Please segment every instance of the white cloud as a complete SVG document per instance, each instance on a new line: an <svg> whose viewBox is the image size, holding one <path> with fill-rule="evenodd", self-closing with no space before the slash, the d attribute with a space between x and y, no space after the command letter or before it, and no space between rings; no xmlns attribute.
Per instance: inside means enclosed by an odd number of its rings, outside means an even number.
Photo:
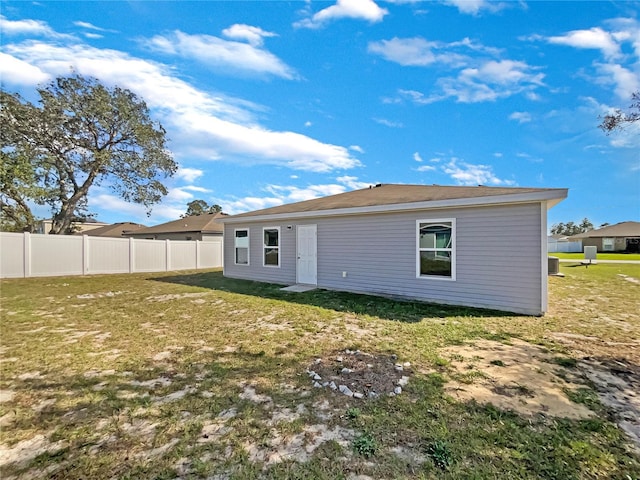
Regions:
<svg viewBox="0 0 640 480"><path fill-rule="evenodd" d="M616 95L621 99L626 101L631 99L632 93L640 91L640 70L634 72L618 64L595 64L600 73L599 78L600 83L608 85L613 84L614 86Z"/></svg>
<svg viewBox="0 0 640 480"><path fill-rule="evenodd" d="M369 43L368 50L370 53L377 54L388 60L404 66L428 66L435 63L454 65L464 63L466 57L451 50L464 44L456 41L454 44L447 44L440 42L428 41L421 37L407 38L398 38L396 37L390 40L383 40Z"/></svg>
<svg viewBox="0 0 640 480"><path fill-rule="evenodd" d="M175 178L182 179L189 183L191 183L202 176L204 173L202 170L193 168L184 167L180 167L175 174Z"/></svg>
<svg viewBox="0 0 640 480"><path fill-rule="evenodd" d="M224 159L228 161L286 166L293 169L320 172L353 168L362 164L350 154L346 147L324 143L304 135L288 131L273 131L256 123L251 110L258 108L249 102L203 92L174 76L169 68L161 64L130 56L126 53L79 44L64 47L40 42L29 41L18 44L7 44L4 50L16 59L37 68L45 74L53 76L68 74L71 67L80 74L94 76L111 85L115 84L138 93L160 118L167 129L172 142L170 146L179 160L184 157L194 157L209 160Z"/></svg>
<svg viewBox="0 0 640 480"><path fill-rule="evenodd" d="M213 191L212 190L202 187L190 185L191 186L185 186L179 187L183 190L196 192L201 193L210 193Z"/></svg>
<svg viewBox="0 0 640 480"><path fill-rule="evenodd" d="M436 170L436 167L429 165L423 165L421 166L416 168L415 170L419 172L434 171Z"/></svg>
<svg viewBox="0 0 640 480"><path fill-rule="evenodd" d="M217 203L223 206L223 210L227 213L234 214L267 208L284 204L308 200L321 197L343 193L350 190L360 189L369 187L370 183L358 181L357 177L351 176L342 176L336 178L337 183L310 185L306 187L301 187L289 185L284 186L271 184L266 186L263 190L267 195L261 197L255 196L249 196L244 198L227 200L218 198Z"/></svg>
<svg viewBox="0 0 640 480"><path fill-rule="evenodd" d="M443 172L451 177L458 185L514 185L515 182L498 178L493 172L492 167L488 165L474 164L467 163L454 157L446 165L442 167Z"/></svg>
<svg viewBox="0 0 640 480"><path fill-rule="evenodd" d="M576 30L566 33L565 35L548 37L548 41L551 43L565 45L583 49L598 49L608 58L612 58L617 57L620 53L620 47L612 35L599 27L595 27L588 30Z"/></svg>
<svg viewBox="0 0 640 480"><path fill-rule="evenodd" d="M354 176L342 176L336 178L336 181L344 185L350 189L354 190L366 188L371 185L367 182L358 181L358 178Z"/></svg>
<svg viewBox="0 0 640 480"><path fill-rule="evenodd" d="M177 30L170 34L155 36L144 42L147 47L167 54L193 58L206 65L224 72L230 69L234 72L255 75L269 75L289 79L297 78L296 72L276 56L261 47L261 43L246 43L224 39L209 35L191 35ZM241 33L237 30L227 32L240 37ZM249 31L245 29L242 33L245 40L249 35ZM254 32L255 37L259 35Z"/></svg>
<svg viewBox="0 0 640 480"><path fill-rule="evenodd" d="M530 66L524 62L508 60L494 61L488 61L476 68L467 68L461 71L458 77L441 78L438 82L446 97L455 97L460 103L473 103L485 101L494 101L499 98L506 98L521 93L530 92L543 85L544 74L535 72L535 68Z"/></svg>
<svg viewBox="0 0 640 480"><path fill-rule="evenodd" d="M514 120L522 124L522 123L526 123L531 122L532 118L531 114L528 112L513 112L510 116L509 114L509 119Z"/></svg>
<svg viewBox="0 0 640 480"><path fill-rule="evenodd" d="M443 3L456 7L460 13L476 15L483 10L488 10L491 12L495 12L504 8L504 5L496 2L491 2L487 0L443 0Z"/></svg>
<svg viewBox="0 0 640 480"><path fill-rule="evenodd" d="M150 215L147 215L147 210L143 205L127 202L117 196L109 194L103 193L101 194L93 195L89 197L89 209L94 210L99 209L107 211L118 212L120 219L116 221L132 221L148 225L154 225L179 218L186 210L186 205L175 205L159 204L154 206L151 211Z"/></svg>
<svg viewBox="0 0 640 480"><path fill-rule="evenodd" d="M222 33L225 37L237 40L244 40L253 46L262 46L264 42L264 37L275 37L277 34L263 30L261 28L243 24L235 24L230 27L222 31Z"/></svg>
<svg viewBox="0 0 640 480"><path fill-rule="evenodd" d="M116 33L117 31L115 30L102 28L92 24L88 22L80 21L76 21L75 20L74 25L85 29L92 30L100 32L105 32Z"/></svg>
<svg viewBox="0 0 640 480"><path fill-rule="evenodd" d="M358 145L351 145L350 147L349 145L349 150L351 150L359 153L362 154L364 153L364 149Z"/></svg>
<svg viewBox="0 0 640 480"><path fill-rule="evenodd" d="M310 121L306 121L304 124L305 127L310 127L312 126L312 122Z"/></svg>
<svg viewBox="0 0 640 480"><path fill-rule="evenodd" d="M402 122L388 120L383 118L373 118L373 121L379 124L392 128L403 128L404 126Z"/></svg>
<svg viewBox="0 0 640 480"><path fill-rule="evenodd" d="M388 12L385 8L380 8L373 0L338 0L336 4L319 11L309 18L306 18L298 22L294 23L294 27L309 28L319 28L331 21L346 18L364 20L373 23L380 22Z"/></svg>
<svg viewBox="0 0 640 480"><path fill-rule="evenodd" d="M534 99L535 89L544 85L544 74L536 72L536 68L530 66L524 62L508 60L489 60L476 67L462 69L456 77L442 77L436 82L441 91L433 93L429 96L414 90L398 90L398 100L406 99L420 105L429 104L449 98L454 98L461 103L475 103L487 101L494 101L500 98L506 98L518 94L523 94L530 99Z"/></svg>
<svg viewBox="0 0 640 480"><path fill-rule="evenodd" d="M189 201L194 198L194 195L187 191L181 187L170 188L167 194L164 198L163 201L169 204L174 203L185 203Z"/></svg>
<svg viewBox="0 0 640 480"><path fill-rule="evenodd" d="M7 54L0 52L0 77L4 83L16 85L23 85L34 86L47 81L52 77L36 66Z"/></svg>
<svg viewBox="0 0 640 480"><path fill-rule="evenodd" d="M414 152L413 157L413 159L417 162L423 162L423 160L419 153L420 152Z"/></svg>
<svg viewBox="0 0 640 480"><path fill-rule="evenodd" d="M536 67L531 66L524 62L500 58L502 51L473 41L468 38L448 43L428 41L420 37L412 38L396 38L369 43L368 51L403 66L422 67L440 66L458 72L452 76L441 76L435 84L439 87L426 96L421 92L409 89L399 89L397 98L383 98L383 103L401 103L405 98L417 104L429 104L452 97L463 103L491 101L521 93L531 100L537 99L536 88L543 86L544 74L537 71Z"/></svg>
<svg viewBox="0 0 640 480"><path fill-rule="evenodd" d="M640 38L640 23L635 18L618 18L604 22L608 30L599 26L588 29L570 31L564 35L545 37L536 34L528 39L533 40L542 40L552 44L564 45L580 49L598 50L602 56L603 61L596 60L592 63L595 70L593 78L596 83L607 85L613 85L617 96L623 100L628 100L633 92L640 89ZM628 43L631 47L633 54L625 48Z"/></svg>
<svg viewBox="0 0 640 480"><path fill-rule="evenodd" d="M2 34L7 36L20 35L39 36L57 38L71 38L70 36L57 33L45 22L38 20L31 20L31 19L12 21L1 15L0 16L0 30Z"/></svg>

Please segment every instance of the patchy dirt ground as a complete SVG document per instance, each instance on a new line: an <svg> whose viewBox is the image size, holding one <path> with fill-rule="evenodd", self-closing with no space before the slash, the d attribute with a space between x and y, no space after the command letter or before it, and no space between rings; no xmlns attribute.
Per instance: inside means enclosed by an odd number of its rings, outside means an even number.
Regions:
<svg viewBox="0 0 640 480"><path fill-rule="evenodd" d="M466 345L450 347L443 350L442 354L451 361L451 369L445 390L455 398L462 401L474 400L481 403L490 403L500 408L517 412L524 415L542 414L548 416L582 419L594 416L594 412L584 405L571 401L567 394L592 384L596 387L600 401L612 410L616 418L616 422L628 435L640 453L640 368L628 362L608 360L602 361L586 358L578 362L571 368L562 366L563 358L538 346L514 339L510 344L481 340Z"/></svg>
<svg viewBox="0 0 640 480"><path fill-rule="evenodd" d="M572 402L566 395L565 390L575 390L585 384L576 373L570 369L559 366L554 361L555 356L534 345L515 339L510 345L488 340L479 340L471 344L449 347L442 351L442 355L451 362L450 380L444 389L455 398L464 401L475 400L480 403L491 403L500 408L514 411L526 415L543 414L549 416L578 419L591 417L594 413L583 405Z"/></svg>
<svg viewBox="0 0 640 480"><path fill-rule="evenodd" d="M609 360L598 360L587 358L578 363L582 374L596 387L600 401L614 412L618 424L635 443L637 452L640 453L640 367L625 361Z"/></svg>

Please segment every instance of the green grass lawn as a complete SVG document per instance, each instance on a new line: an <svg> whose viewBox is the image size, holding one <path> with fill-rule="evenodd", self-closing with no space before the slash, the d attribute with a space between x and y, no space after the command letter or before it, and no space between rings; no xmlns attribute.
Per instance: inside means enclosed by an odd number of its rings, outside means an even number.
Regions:
<svg viewBox="0 0 640 480"><path fill-rule="evenodd" d="M599 252L596 257L601 260L617 260L636 261L640 261L640 254L634 253L605 253ZM549 253L549 256L553 256L562 259L582 260L585 258L583 253Z"/></svg>
<svg viewBox="0 0 640 480"><path fill-rule="evenodd" d="M300 294L285 293L276 285L226 279L217 271L4 280L1 284L0 478L241 479L471 478L640 479L640 457L591 383L581 375L582 357L632 368L640 366L640 349L633 339L640 339L638 265L602 264L588 268L561 265L565 278L550 278L550 312L544 317L526 317L485 310L441 306L318 290ZM380 378L366 375L384 363L391 373L408 377L399 395L359 399L314 386L307 370L320 367L345 375L336 357L355 358L359 349L364 380L376 385ZM577 411L590 409L588 416L556 415L553 410L535 409L536 386L506 378L504 385L488 381L499 371L541 374L553 379L547 388L557 388L555 402ZM498 402L486 403L479 395L472 400L459 395L484 384ZM522 413L521 406L533 407L532 414Z"/></svg>

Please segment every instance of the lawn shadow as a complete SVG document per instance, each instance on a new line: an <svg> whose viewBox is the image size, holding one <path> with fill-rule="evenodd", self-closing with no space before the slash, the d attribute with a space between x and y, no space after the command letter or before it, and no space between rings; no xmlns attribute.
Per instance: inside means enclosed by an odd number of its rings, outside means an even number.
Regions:
<svg viewBox="0 0 640 480"><path fill-rule="evenodd" d="M320 289L299 293L282 291L284 285L237 279L224 277L221 271L153 277L150 280L200 287L275 300L280 300L334 310L340 312L374 316L388 320L412 323L420 322L426 318L469 317L512 317L518 314L494 310L459 306L452 306L405 299Z"/></svg>

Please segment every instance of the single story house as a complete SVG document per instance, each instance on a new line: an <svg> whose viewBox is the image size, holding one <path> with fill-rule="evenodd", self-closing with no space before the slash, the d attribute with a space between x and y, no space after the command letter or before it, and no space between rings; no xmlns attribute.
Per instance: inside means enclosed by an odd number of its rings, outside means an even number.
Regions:
<svg viewBox="0 0 640 480"><path fill-rule="evenodd" d="M132 232L146 227L145 225L129 222L119 222L117 223L105 225L94 229L75 233L75 235L84 235L102 237L106 237L121 238L125 236L125 232Z"/></svg>
<svg viewBox="0 0 640 480"><path fill-rule="evenodd" d="M421 300L430 302L496 309L532 315L541 315L547 310L547 209L566 198L568 189L379 184L373 187L321 198L284 205L222 218L224 226L224 276L283 284L307 284L321 288Z"/></svg>
<svg viewBox="0 0 640 480"><path fill-rule="evenodd" d="M223 234L223 225L218 223L219 219L224 218L226 214L220 212L189 216L155 226L142 228L134 231L125 232L124 236L141 239L164 240L194 240L207 241L216 240L221 241Z"/></svg>
<svg viewBox="0 0 640 480"><path fill-rule="evenodd" d="M640 252L640 222L632 221L623 222L586 232L570 237L570 240L574 241L581 240L583 246L596 246L598 252L604 252L621 251L637 253Z"/></svg>
<svg viewBox="0 0 640 480"><path fill-rule="evenodd" d="M92 218L88 218L81 221L76 221L72 222L72 227L76 233L82 234L98 228L110 225L109 223L99 222ZM35 233L40 234L50 234L53 222L53 219L45 219L37 222L35 230Z"/></svg>

